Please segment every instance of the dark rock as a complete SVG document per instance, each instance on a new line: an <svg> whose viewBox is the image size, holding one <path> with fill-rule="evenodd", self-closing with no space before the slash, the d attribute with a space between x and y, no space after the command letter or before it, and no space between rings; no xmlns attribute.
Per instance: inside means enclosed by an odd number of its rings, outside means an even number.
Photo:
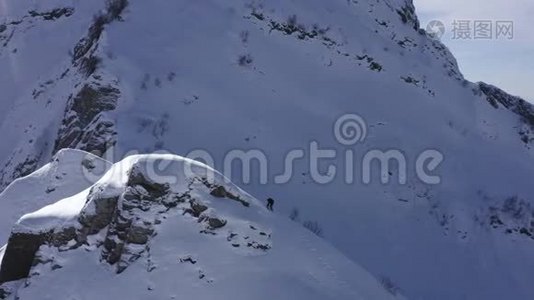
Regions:
<svg viewBox="0 0 534 300"><path fill-rule="evenodd" d="M82 232L83 230L86 235L92 235L97 233L104 228L110 224L113 218L116 208L117 210L118 197L104 198L100 198L96 197L92 200L95 208L95 212L90 214L86 211L83 211L78 219L79 223L83 226Z"/></svg>
<svg viewBox="0 0 534 300"><path fill-rule="evenodd" d="M64 148L75 148L94 153L102 156L113 144L112 140L116 133L113 128L114 123L102 117L103 112L115 110L120 93L117 88L110 86L99 86L86 84L77 95L69 100L54 148L54 154Z"/></svg>
<svg viewBox="0 0 534 300"><path fill-rule="evenodd" d="M207 220L209 227L209 229L213 230L218 229L224 227L227 223L227 221L225 220L214 217L206 217L205 219Z"/></svg>
<svg viewBox="0 0 534 300"><path fill-rule="evenodd" d="M528 229L523 227L524 228L521 228L519 232L524 235L526 235L530 237L532 236L532 234Z"/></svg>
<svg viewBox="0 0 534 300"><path fill-rule="evenodd" d="M523 99L515 96L511 96L502 90L494 86L481 82L478 85L483 94L486 96L486 99L493 107L498 108L502 106L518 115L523 122L531 128L534 128L534 106ZM526 135L519 133L523 141Z"/></svg>
<svg viewBox="0 0 534 300"><path fill-rule="evenodd" d="M60 247L68 244L70 240L75 240L77 236L76 228L72 227L67 227L69 228L64 228L60 231L55 233L51 235L50 236L47 242L51 244L56 247Z"/></svg>
<svg viewBox="0 0 534 300"><path fill-rule="evenodd" d="M169 193L170 187L168 184L163 184L157 183L145 177L143 173L134 167L129 175L128 186L132 187L138 185L144 188L152 197L157 198L163 197Z"/></svg>
<svg viewBox="0 0 534 300"><path fill-rule="evenodd" d="M50 11L42 12L38 12L34 10L29 11L30 16L35 17L42 17L44 20L51 21L64 17L70 17L74 12L74 8L66 7L64 8L57 8Z"/></svg>
<svg viewBox="0 0 534 300"><path fill-rule="evenodd" d="M412 0L407 0L403 6L399 9L397 11L398 15L400 16L403 23L412 25L412 26L417 32L420 28L420 24L415 11L415 7Z"/></svg>
<svg viewBox="0 0 534 300"><path fill-rule="evenodd" d="M85 85L74 99L71 109L79 115L79 121L83 127L87 126L100 112L112 110L116 108L116 101L120 92L118 89L108 86L102 87L98 87L87 85Z"/></svg>
<svg viewBox="0 0 534 300"><path fill-rule="evenodd" d="M222 186L218 186L212 190L210 194L215 197L222 198L226 198L228 194L228 193L224 187Z"/></svg>
<svg viewBox="0 0 534 300"><path fill-rule="evenodd" d="M249 207L250 205L249 203L243 200L239 197L227 191L225 187L220 185L210 185L209 183L205 182L203 183L213 190L209 194L217 198L228 198L239 202L245 206L245 207Z"/></svg>
<svg viewBox="0 0 534 300"><path fill-rule="evenodd" d="M215 232L208 230L201 230L200 232L201 234L212 235L214 236L217 235Z"/></svg>
<svg viewBox="0 0 534 300"><path fill-rule="evenodd" d="M96 47L93 47L97 44L104 30L105 25L109 24L115 20L119 20L122 18L120 16L128 4L128 0L108 0L107 3L107 8L105 13L95 16L93 23L89 29L87 35L80 40L76 45L73 51L73 63L80 59L89 54L90 51Z"/></svg>
<svg viewBox="0 0 534 300"><path fill-rule="evenodd" d="M0 270L0 284L7 282L14 281L28 277L36 255L36 253L42 245L46 242L47 238L46 234L21 234L17 233L10 236Z"/></svg>
<svg viewBox="0 0 534 300"><path fill-rule="evenodd" d="M383 68L380 64L376 62L372 62L369 66L369 67L371 70L379 72L383 70Z"/></svg>
<svg viewBox="0 0 534 300"><path fill-rule="evenodd" d="M195 217L199 218L201 214L208 209L208 207L202 204L201 204L194 200L193 200L190 202L191 208L185 211L188 213L189 213Z"/></svg>
<svg viewBox="0 0 534 300"><path fill-rule="evenodd" d="M154 232L152 229L143 227L133 226L130 230L128 234L127 242L129 243L136 244L146 244Z"/></svg>
<svg viewBox="0 0 534 300"><path fill-rule="evenodd" d="M227 241L229 241L229 242L233 240L234 238L238 236L238 234L233 233L229 233L231 234L227 237Z"/></svg>
<svg viewBox="0 0 534 300"><path fill-rule="evenodd" d="M68 227L37 234L27 233L13 233L9 239L0 270L0 284L6 282L13 281L28 277L32 266L42 263L47 263L51 261L43 260L43 259L37 255L39 248L44 245L50 245L56 247L66 246L70 241L76 239L77 233L74 227Z"/></svg>
<svg viewBox="0 0 534 300"><path fill-rule="evenodd" d="M92 170L96 168L96 166L94 162L94 160L90 159L84 159L82 162L82 166L86 169L88 170Z"/></svg>
<svg viewBox="0 0 534 300"><path fill-rule="evenodd" d="M11 292L5 288L1 287L0 288L0 299L7 299L11 294Z"/></svg>
<svg viewBox="0 0 534 300"><path fill-rule="evenodd" d="M197 263L197 262L198 261L193 258L189 256L182 258L180 258L180 262L183 263L187 263L185 262L189 263L193 264L193 265Z"/></svg>
<svg viewBox="0 0 534 300"><path fill-rule="evenodd" d="M104 243L105 250L107 250L102 253L102 258L110 264L112 265L117 263L120 261L122 254L124 246L124 243L118 243L113 240L114 239L107 238Z"/></svg>
<svg viewBox="0 0 534 300"><path fill-rule="evenodd" d="M266 251L271 249L271 246L267 244L263 244L253 241L255 242L249 242L247 245L247 247L260 250Z"/></svg>
<svg viewBox="0 0 534 300"><path fill-rule="evenodd" d="M177 207L179 203L183 203L187 201L186 200L190 198L188 194L184 194L186 195L173 195L168 197L164 197L162 201L162 203L165 207L169 209L172 208Z"/></svg>
<svg viewBox="0 0 534 300"><path fill-rule="evenodd" d="M8 173L9 167L13 164L14 156L12 156L6 164L0 170L0 191L8 185L14 180L18 178L26 176L30 174L36 170L39 164L39 161L41 158L42 153L35 157L29 156L25 158L22 162L18 163L13 167L13 171L10 173Z"/></svg>

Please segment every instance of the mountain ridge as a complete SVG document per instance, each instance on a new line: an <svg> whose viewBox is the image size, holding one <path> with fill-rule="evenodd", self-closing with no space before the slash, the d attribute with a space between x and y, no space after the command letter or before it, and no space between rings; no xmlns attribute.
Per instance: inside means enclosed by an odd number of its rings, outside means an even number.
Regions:
<svg viewBox="0 0 534 300"><path fill-rule="evenodd" d="M172 155L142 155L130 157L116 164L95 184L72 197L63 199L40 210L23 216L13 229L0 266L0 298L5 299L55 299L76 294L83 299L90 299L101 294L107 299L121 296L136 299L197 296L201 298L214 297L251 297L255 299L266 299L274 293L283 299L305 298L318 299L403 299L392 295L375 279L308 232L291 223L272 215L255 199L230 183L217 172L202 164ZM154 163L167 166L155 175L150 170ZM96 277L90 276L89 269L99 273ZM269 296L263 293L276 286ZM189 169L194 170L192 175L183 172ZM86 279L72 282L72 278Z"/></svg>
<svg viewBox="0 0 534 300"><path fill-rule="evenodd" d="M287 153L295 149L308 149L311 139L323 147L343 153L350 148L340 144L332 132L333 125L343 114L359 114L368 128L367 139L351 148L358 154L373 150L396 149L408 155L409 162L424 149L439 149L445 159L437 171L443 183L429 186L410 174L405 185L355 182L347 185L339 175L344 165L337 156L338 176L327 186L313 181L308 161L296 161L292 180L286 184L261 184L258 174L251 174L251 182L243 182L242 172L233 172L231 180L259 197L277 199L277 210L282 214L299 209L306 219L322 225L326 241L379 278L387 278L408 297L442 299L469 297L493 299L505 297L530 298L534 292L524 278L530 278L534 259L528 252L531 242L532 171L527 162L532 159L532 105L487 85L465 81L451 52L440 42L430 38L419 26L412 1L241 1L229 4L213 0L201 3L156 1L149 4L131 0L119 15L105 8L108 2L74 3L57 0L47 4L8 1L11 16L0 34L5 45L0 50L0 64L11 71L0 75L0 88L6 92L1 130L5 141L0 147L0 158L4 159L0 187L44 164L62 147L80 148L116 162L132 152L147 153L164 150L184 156L197 149L213 156L216 169L224 171L224 156L234 150L260 149L269 161L268 175L281 174ZM40 17L63 7L73 8L73 13L50 21ZM76 44L89 45L85 56L74 62ZM91 28L101 28L91 44ZM400 170L391 167L392 179ZM40 14L34 18L28 13L32 10ZM521 264L511 257L521 256Z"/></svg>

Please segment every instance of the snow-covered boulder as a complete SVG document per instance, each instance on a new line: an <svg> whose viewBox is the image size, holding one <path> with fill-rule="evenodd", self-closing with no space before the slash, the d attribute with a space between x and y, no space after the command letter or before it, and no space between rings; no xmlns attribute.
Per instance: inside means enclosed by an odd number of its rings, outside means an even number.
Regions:
<svg viewBox="0 0 534 300"><path fill-rule="evenodd" d="M89 187L97 181L105 174L112 164L104 160L84 151L69 149L65 149L60 151L52 158L51 162L45 165L41 168L30 175L20 178L15 181L0 194L0 244L5 244L9 235L11 229L18 219L28 212L34 211L59 200L76 194L80 191Z"/></svg>

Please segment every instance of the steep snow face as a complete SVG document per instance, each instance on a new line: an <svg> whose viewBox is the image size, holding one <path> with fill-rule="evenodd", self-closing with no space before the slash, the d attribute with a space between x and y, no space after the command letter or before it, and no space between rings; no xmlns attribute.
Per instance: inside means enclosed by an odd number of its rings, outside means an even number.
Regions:
<svg viewBox="0 0 534 300"><path fill-rule="evenodd" d="M419 30L411 1L342 0L248 1L128 1L103 2L50 2L56 6L38 9L30 1L5 1L8 7L15 7L0 34L6 40L16 25L9 22L34 10L41 12L55 8L74 7L73 14L17 31L0 53L1 66L10 66L16 56L23 62L37 56L50 60L64 49L39 37L70 31L79 37L68 39L72 56L64 52L64 65L56 58L56 68L28 68L17 74L29 84L20 87L1 80L2 88L17 96L0 103L15 103L7 113L0 131L8 142L2 144L2 186L38 167L63 146L113 154L115 161L131 150L143 152L166 150L184 155L199 148L213 155L217 168L223 168L223 156L233 149L261 149L268 158L270 176L284 172L286 154L292 149L308 149L312 139L322 147L337 150L338 177L329 185L317 184L310 175L310 163L305 159L294 162L292 180L287 184L259 184L257 173L245 187L257 196L277 198L276 210L287 214L296 206L307 219L321 223L325 238L346 255L410 297L429 299L486 298L534 298L534 289L527 279L534 277L534 255L531 251L534 233L532 169L531 128L528 118L531 106L496 89L464 81L455 60L445 47ZM360 158L371 149L398 149L408 156L410 170L406 184L378 184L344 183L342 154L349 148ZM368 130L367 139L352 148L337 143L332 131L334 122L344 113L356 113L364 117ZM416 155L429 148L439 150L446 158L437 171L443 181L439 185L425 185L414 174ZM236 169L231 178L241 185L241 173ZM392 181L399 175L398 168L391 168ZM357 169L362 159L355 159Z"/></svg>
<svg viewBox="0 0 534 300"><path fill-rule="evenodd" d="M2 138L0 152L2 171L0 171L0 189L2 190L15 179L29 174L49 161L53 155L52 150L67 101L79 80L79 76L73 74L69 71L74 68L71 55L74 46L86 33L93 20L93 16L104 6L105 0L90 1L85 3L57 0L43 2L23 1L3 1L0 5L0 64L2 71L0 75L0 114Z"/></svg>
<svg viewBox="0 0 534 300"><path fill-rule="evenodd" d="M308 231L285 219L268 212L260 202L230 183L218 173L206 166L179 157L167 155L134 156L114 165L104 177L89 189L22 217L13 230L0 271L0 281L10 283L0 287L12 299L55 299L67 297L112 299L118 297L130 299L175 299L183 298L210 299L214 297L225 299L304 299L391 299L395 298L373 277ZM18 285L11 280L19 280Z"/></svg>
<svg viewBox="0 0 534 300"><path fill-rule="evenodd" d="M51 162L47 164L32 174L22 178L18 179L0 194L1 211L0 224L0 244L5 244L7 240L12 227L19 218L30 211L33 211L55 202L60 199L75 195L81 190L86 189L100 179L111 165L111 164L91 154L77 150L62 150L55 155Z"/></svg>
<svg viewBox="0 0 534 300"><path fill-rule="evenodd" d="M59 0L36 4L30 1L6 1L0 25L0 64L10 71L1 73L0 87L3 91L1 127L5 142L0 147L0 158L4 160L0 180L1 189L13 180L30 173L44 163L61 148L77 148L102 154L120 138L120 153L134 149L146 151L163 148L175 151L174 145L169 145L167 127L174 122L160 107L168 105L179 110L205 102L217 102L217 94L236 101L225 103L226 107L242 106L256 98L256 85L260 85L263 97L251 102L269 103L273 95L284 102L291 98L309 98L307 86L337 81L337 76L357 79L371 70L378 73L390 69L396 82L403 76L429 94L435 93L426 78L429 72L461 78L455 61L446 48L416 30L418 22L411 1L378 2L334 1L304 1L288 4L282 1L265 3L243 1L223 5L215 1L195 5L189 2L148 4L132 2L127 10L131 20L126 22L122 17L127 1L121 0L72 3ZM315 72L328 74L288 84L287 79L309 74L304 66L315 68ZM399 55L408 56L414 63L409 74L396 72L405 63L398 59ZM131 145L130 134L139 130L145 141L143 145ZM124 126L134 125L123 133L115 127L119 121ZM152 103L158 99L153 111L144 108L144 103ZM331 95L324 92L316 97L328 101ZM339 72L338 67L344 65L356 68ZM112 111L133 112L130 117L123 120L124 114ZM322 87L325 91L339 88L331 85ZM197 20L206 18L213 21L197 24ZM243 108L245 117L254 118L247 110ZM160 30L175 26L182 30ZM120 23L120 30L108 30ZM291 86L304 87L292 91ZM135 106L139 111L130 111Z"/></svg>

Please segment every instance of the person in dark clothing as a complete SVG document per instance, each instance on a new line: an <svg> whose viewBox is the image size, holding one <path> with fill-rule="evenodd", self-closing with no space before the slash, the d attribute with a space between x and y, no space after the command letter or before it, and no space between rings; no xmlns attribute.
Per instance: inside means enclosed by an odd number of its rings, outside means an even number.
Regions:
<svg viewBox="0 0 534 300"><path fill-rule="evenodd" d="M274 199L270 198L268 198L267 201L267 209L270 209L268 210L273 211Z"/></svg>

